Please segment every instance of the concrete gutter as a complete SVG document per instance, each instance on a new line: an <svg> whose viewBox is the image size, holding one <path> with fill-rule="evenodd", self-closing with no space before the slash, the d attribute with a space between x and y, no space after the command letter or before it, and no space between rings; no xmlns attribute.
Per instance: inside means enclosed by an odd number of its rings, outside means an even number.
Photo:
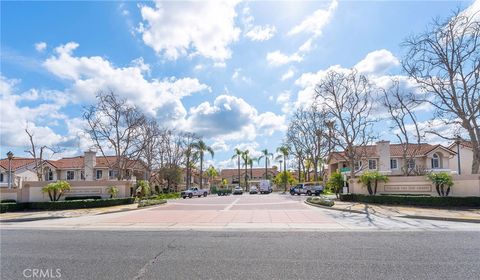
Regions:
<svg viewBox="0 0 480 280"><path fill-rule="evenodd" d="M480 219L461 218L447 217L425 216L417 215L416 215L407 215L403 216L398 216L402 218L419 219L431 220L444 221L461 222L474 223L480 223Z"/></svg>
<svg viewBox="0 0 480 280"><path fill-rule="evenodd" d="M305 200L304 203L308 205L316 207L325 209L338 211L345 212L361 214L368 214L364 211L348 209L338 208L325 206L308 202L309 201Z"/></svg>

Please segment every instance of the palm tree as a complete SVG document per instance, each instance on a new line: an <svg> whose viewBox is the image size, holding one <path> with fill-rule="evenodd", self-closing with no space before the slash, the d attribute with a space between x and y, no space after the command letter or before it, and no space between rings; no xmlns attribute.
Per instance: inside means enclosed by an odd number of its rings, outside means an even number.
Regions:
<svg viewBox="0 0 480 280"><path fill-rule="evenodd" d="M200 163L200 189L202 189L203 181L203 165L204 155L206 152L210 153L210 154L213 159L214 153L213 149L209 146L207 146L203 140L199 140L198 142L194 143L193 144L193 148L197 151L195 152L199 155Z"/></svg>
<svg viewBox="0 0 480 280"><path fill-rule="evenodd" d="M244 161L245 171L245 186L246 186L245 190L248 191L248 162L250 157L249 156L249 150L246 150L242 152L242 157Z"/></svg>
<svg viewBox="0 0 480 280"><path fill-rule="evenodd" d="M218 172L217 171L214 167L215 166L210 165L208 169L207 168L206 173L209 178L210 182L212 182L214 177L218 176Z"/></svg>
<svg viewBox="0 0 480 280"><path fill-rule="evenodd" d="M287 175L286 164L287 158L289 154L290 150L288 146L282 146L277 148L277 153L281 154L276 158L283 157L284 171L283 169L284 175L284 190L286 193L287 189Z"/></svg>
<svg viewBox="0 0 480 280"><path fill-rule="evenodd" d="M268 149L261 150L262 154L263 155L258 158L258 161L259 163L262 158L265 158L265 179L268 179L268 165L271 157L273 157L273 154L268 152Z"/></svg>
<svg viewBox="0 0 480 280"><path fill-rule="evenodd" d="M243 152L237 148L236 147L234 151L235 153L232 157L232 159L237 158L238 166L238 182L240 187L240 160L242 156Z"/></svg>
<svg viewBox="0 0 480 280"><path fill-rule="evenodd" d="M248 160L248 164L250 167L250 179L254 178L253 177L253 163L254 161L258 161L258 159L256 158L249 158Z"/></svg>

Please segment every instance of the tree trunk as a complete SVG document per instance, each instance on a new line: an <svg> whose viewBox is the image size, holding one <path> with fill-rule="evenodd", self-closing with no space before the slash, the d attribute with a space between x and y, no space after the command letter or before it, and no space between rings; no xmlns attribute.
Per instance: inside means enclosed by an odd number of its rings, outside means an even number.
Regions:
<svg viewBox="0 0 480 280"><path fill-rule="evenodd" d="M441 184L440 187L442 197L443 196L445 196L444 188L444 184Z"/></svg>
<svg viewBox="0 0 480 280"><path fill-rule="evenodd" d="M284 191L286 194L287 190L287 178L286 163L286 156L284 156Z"/></svg>
<svg viewBox="0 0 480 280"><path fill-rule="evenodd" d="M240 182L241 175L240 172L240 158L238 155L238 181L239 187L241 185Z"/></svg>
<svg viewBox="0 0 480 280"><path fill-rule="evenodd" d="M203 185L203 151L200 155L200 189L202 189Z"/></svg>
<svg viewBox="0 0 480 280"><path fill-rule="evenodd" d="M439 196L442 196L440 190L439 184L435 184L436 190Z"/></svg>
<svg viewBox="0 0 480 280"><path fill-rule="evenodd" d="M450 192L451 188L450 186L449 186L446 191L445 197L446 196L448 196Z"/></svg>
<svg viewBox="0 0 480 280"><path fill-rule="evenodd" d="M376 195L377 191L378 182L376 179L374 182L374 195Z"/></svg>
<svg viewBox="0 0 480 280"><path fill-rule="evenodd" d="M478 142L472 141L472 150L473 154L472 167L472 174L479 174L480 172L480 149L478 146Z"/></svg>
<svg viewBox="0 0 480 280"><path fill-rule="evenodd" d="M268 165L267 167L268 160L266 155L265 160L265 180L269 179L268 178Z"/></svg>
<svg viewBox="0 0 480 280"><path fill-rule="evenodd" d="M367 185L367 189L369 193L369 195L373 195L373 191L371 186L371 182L368 182Z"/></svg>

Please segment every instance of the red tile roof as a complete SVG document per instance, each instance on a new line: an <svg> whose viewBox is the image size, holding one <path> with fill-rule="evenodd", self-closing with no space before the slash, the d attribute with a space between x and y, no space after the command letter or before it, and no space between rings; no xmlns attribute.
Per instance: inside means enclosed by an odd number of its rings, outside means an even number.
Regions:
<svg viewBox="0 0 480 280"><path fill-rule="evenodd" d="M236 168L234 169L222 169L220 173L220 177L223 178L237 177L238 175L238 169ZM265 168L253 168L252 171L253 177L263 177L265 174ZM277 168L268 168L268 173L276 175L278 172ZM241 167L240 170L241 176L245 176L245 167ZM247 173L250 177L250 168L248 168Z"/></svg>
<svg viewBox="0 0 480 280"><path fill-rule="evenodd" d="M461 141L460 144L461 146L466 147L471 149L473 148L473 144L472 141ZM452 150L456 149L457 142L456 144L456 142L452 142L454 143L450 144L449 149L453 149Z"/></svg>
<svg viewBox="0 0 480 280"><path fill-rule="evenodd" d="M34 162L34 159L32 158L26 158L18 157L14 157L11 161L11 165L12 171L16 171L15 170L25 166ZM4 168L6 170L8 170L9 166L9 162L8 158L6 158L0 160L0 166Z"/></svg>
<svg viewBox="0 0 480 280"><path fill-rule="evenodd" d="M444 149L453 154L455 154L455 152L444 146L439 144L435 145L424 143L418 144L409 144L407 147L407 155L412 156L424 156L439 147ZM368 145L364 147L356 147L362 149L358 152L365 157L375 158L379 156L376 149L376 145ZM390 144L390 157L403 157L403 144ZM329 162L333 161L333 163L340 162L345 160L345 151L339 152L334 152L330 154Z"/></svg>

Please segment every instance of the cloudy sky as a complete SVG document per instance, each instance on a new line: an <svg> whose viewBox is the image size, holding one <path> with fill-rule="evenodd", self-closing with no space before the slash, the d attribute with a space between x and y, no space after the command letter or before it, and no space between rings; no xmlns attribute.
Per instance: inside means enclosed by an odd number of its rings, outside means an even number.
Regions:
<svg viewBox="0 0 480 280"><path fill-rule="evenodd" d="M199 133L215 150L215 165L222 167L228 166L235 147L248 148L254 155L264 147L274 151L281 143L291 111L310 102L315 83L327 69L354 67L380 84L389 75L402 75L399 61L405 51L399 44L408 36L424 31L434 17L448 18L456 8L480 10L480 1L333 1L295 1L163 2L31 2L1 2L1 61L0 76L1 108L0 139L2 158L9 149L21 157L29 141L23 129L28 126L40 144L66 146L63 156L79 155L91 145L83 133L82 107L93 103L97 90L111 89L157 119L163 126ZM387 124L379 125L379 138L393 140ZM432 117L428 107L418 112L423 122Z"/></svg>

